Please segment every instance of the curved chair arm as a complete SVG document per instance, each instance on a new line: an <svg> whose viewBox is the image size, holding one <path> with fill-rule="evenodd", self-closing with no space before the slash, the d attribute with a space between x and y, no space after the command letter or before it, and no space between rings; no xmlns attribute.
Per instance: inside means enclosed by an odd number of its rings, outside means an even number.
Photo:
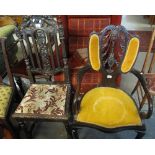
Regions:
<svg viewBox="0 0 155 155"><path fill-rule="evenodd" d="M146 82L144 78L141 73L137 70L136 69L132 69L130 72L135 75L138 79L140 83L141 84L147 98L148 102L148 111L146 112L140 112L140 113L142 117L143 118L147 119L151 117L153 110L153 101L146 85ZM133 93L135 90L131 93L133 94ZM141 108L140 109L141 111Z"/></svg>
<svg viewBox="0 0 155 155"><path fill-rule="evenodd" d="M76 114L79 110L80 106L79 101L81 100L80 93L81 84L83 77L83 76L87 71L91 69L91 68L90 64L87 64L87 65L80 69L79 70L77 74L77 87L74 97L72 108L73 114Z"/></svg>

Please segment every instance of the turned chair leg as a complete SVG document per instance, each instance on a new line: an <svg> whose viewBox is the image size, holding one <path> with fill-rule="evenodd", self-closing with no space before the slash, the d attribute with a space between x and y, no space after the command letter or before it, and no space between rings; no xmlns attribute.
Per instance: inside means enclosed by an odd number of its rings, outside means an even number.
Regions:
<svg viewBox="0 0 155 155"><path fill-rule="evenodd" d="M23 122L18 122L19 128L19 134L21 139L29 138L29 134L25 123Z"/></svg>
<svg viewBox="0 0 155 155"><path fill-rule="evenodd" d="M73 130L72 128L72 135L74 139L79 139L78 129L74 128Z"/></svg>
<svg viewBox="0 0 155 155"><path fill-rule="evenodd" d="M144 134L145 136L145 131L138 131L136 136L135 139L139 139L143 138Z"/></svg>
<svg viewBox="0 0 155 155"><path fill-rule="evenodd" d="M30 127L30 129L28 131L28 138L32 139L33 137L33 131L35 127L38 122L36 121L34 121Z"/></svg>
<svg viewBox="0 0 155 155"><path fill-rule="evenodd" d="M73 139L73 137L71 127L68 122L64 122L64 124L67 134L67 138L69 139Z"/></svg>
<svg viewBox="0 0 155 155"><path fill-rule="evenodd" d="M20 130L20 135L23 135L21 136L20 137L20 138L24 137L25 138L32 139L33 137L33 131L37 123L37 121L34 121L28 128L28 124L27 124L24 122L18 122L18 123Z"/></svg>
<svg viewBox="0 0 155 155"><path fill-rule="evenodd" d="M20 96L24 96L25 93L24 90L21 78L16 76L15 79L17 85L19 89Z"/></svg>

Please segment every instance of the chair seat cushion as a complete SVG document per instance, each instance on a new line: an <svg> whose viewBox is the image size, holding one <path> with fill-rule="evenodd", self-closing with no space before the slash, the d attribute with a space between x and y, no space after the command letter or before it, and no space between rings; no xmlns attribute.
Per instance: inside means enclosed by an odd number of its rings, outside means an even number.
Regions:
<svg viewBox="0 0 155 155"><path fill-rule="evenodd" d="M17 108L15 112L14 116L21 116L22 118L22 114L25 117L32 117L36 115L40 115L57 116L55 117L63 116L65 113L65 106L67 89L67 85L63 84L51 84L53 85L45 84L32 84L28 90L26 94L21 102Z"/></svg>
<svg viewBox="0 0 155 155"><path fill-rule="evenodd" d="M86 93L82 99L80 109L80 111L77 116L77 121L80 122L88 123L100 126L107 128L114 128L128 126L141 126L142 124L141 119L140 117L136 106L135 103L131 97L123 91L122 90L108 87L99 87L91 90Z"/></svg>
<svg viewBox="0 0 155 155"><path fill-rule="evenodd" d="M7 110L10 100L12 93L12 88L8 86L2 85L0 85L0 118L4 118L6 115Z"/></svg>

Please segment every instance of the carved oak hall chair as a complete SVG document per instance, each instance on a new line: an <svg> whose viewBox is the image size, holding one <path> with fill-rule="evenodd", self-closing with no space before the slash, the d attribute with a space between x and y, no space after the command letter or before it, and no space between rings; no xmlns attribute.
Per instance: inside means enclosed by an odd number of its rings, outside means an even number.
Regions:
<svg viewBox="0 0 155 155"><path fill-rule="evenodd" d="M145 126L142 120L150 117L152 113L152 100L149 93L144 79L140 72L132 68L137 58L139 46L139 40L137 37L131 36L128 32L123 26L118 26L110 25L105 28L99 33L93 32L90 34L89 47L89 64L79 70L77 80L78 78L78 86L75 95L73 105L73 113L72 128L72 132L74 139L79 137L78 133L80 128L85 127L95 128L104 132L117 132L123 130L136 130L137 134L136 138L140 138L144 135L145 131ZM144 91L146 95L148 102L148 111L140 111L140 105L137 105L133 97L124 90L116 86L115 81L117 77L121 74L129 73L127 72L134 74L138 79L141 84ZM92 69L103 74L102 81L94 88L83 94L80 93L80 87L82 79L85 73ZM120 56L116 58L116 52Z"/></svg>
<svg viewBox="0 0 155 155"><path fill-rule="evenodd" d="M23 99L15 111L13 117L18 121L20 125L25 131L28 135L26 136L31 136L31 132L34 126L34 123L28 130L25 124L30 121L34 122L45 121L57 121L64 122L66 129L68 129L67 121L68 121L71 86L70 84L68 62L65 48L64 39L64 35L63 28L59 20L57 22L54 17L48 16L28 16L25 21L22 25L18 35L25 60L27 71L31 84ZM64 73L64 82L55 81L54 76L60 73ZM59 35L59 40L58 37L58 33Z"/></svg>
<svg viewBox="0 0 155 155"><path fill-rule="evenodd" d="M17 138L16 129L15 129L11 119L10 118L12 111L12 109L14 105L14 101L15 101L13 97L15 94L15 86L12 75L11 73L7 55L5 51L6 51L6 42L7 38L0 38L0 46L2 49L3 55L2 55L4 59L6 71L7 72L9 84L8 85L6 81L4 84L4 80L0 74L0 138Z"/></svg>

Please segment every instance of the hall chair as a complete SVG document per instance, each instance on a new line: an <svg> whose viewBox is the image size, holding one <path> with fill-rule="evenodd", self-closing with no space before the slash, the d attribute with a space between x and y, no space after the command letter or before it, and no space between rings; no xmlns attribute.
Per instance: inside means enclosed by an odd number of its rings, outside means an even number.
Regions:
<svg viewBox="0 0 155 155"><path fill-rule="evenodd" d="M64 36L63 27L59 18L57 20L50 16L27 16L24 21L21 27L17 33L20 43L24 57L27 71L28 77L30 81L30 86L27 91L23 99L17 108L12 116L14 118L19 122L19 126L21 127L21 131L25 132L27 138L32 138L32 132L36 123L42 121L54 121L63 122L66 128L69 137L69 129L68 122L71 92L71 87L70 83L69 74L68 61L64 41ZM64 81L56 81L54 76L60 73L64 73ZM32 124L28 126L30 121ZM59 37L56 36L59 35Z"/></svg>
<svg viewBox="0 0 155 155"><path fill-rule="evenodd" d="M16 100L15 99L16 90L15 85L12 74L11 73L9 64L8 59L8 57L5 51L6 51L6 42L7 38L1 37L0 40L0 46L2 50L2 56L4 60L5 64L6 71L8 79L8 83L6 79L5 83L1 74L0 77L0 138L18 138L18 134L14 124L10 117L13 111L14 105Z"/></svg>
<svg viewBox="0 0 155 155"><path fill-rule="evenodd" d="M109 133L118 132L124 130L135 130L137 133L136 138L143 138L146 129L143 120L150 118L153 110L152 103L152 99L146 85L146 82L143 76L139 71L134 69L133 66L136 60L138 54L139 44L139 39L133 35L129 34L125 27L119 25L119 26L110 25L101 30L98 34L95 31L90 34L89 43L89 62L84 67L79 70L77 77L78 81L77 82L78 84L74 98L74 101L72 105L72 119L71 123L72 135L73 138L79 138L79 133L81 128L85 127L94 128L101 131ZM125 91L127 90L117 86L115 81L120 74L126 74L131 73L136 76L146 96L147 101L147 110L141 110L141 105L138 105L132 95ZM102 80L93 88L89 90L84 94L80 92L80 88L82 79L84 75L90 70L94 70L102 73Z"/></svg>
<svg viewBox="0 0 155 155"><path fill-rule="evenodd" d="M24 57L21 51L21 48L18 48L19 57L20 57L18 61L11 67L11 71L13 75L15 81L19 89L19 91L21 98L23 97L26 92L25 91L25 85L26 85L23 79L29 79L29 77L26 67L27 69ZM17 21L16 25L17 25L15 30L14 33L16 34L17 38L18 39L16 39L19 46L20 46L19 39L20 38L19 34L19 30L25 22L23 21L25 21L32 16L18 16L19 20L20 21L16 20ZM62 73L58 74L57 74L52 78L56 78L55 79L60 81L60 75L61 75L61 81L64 81L64 74L60 74ZM37 58L36 58L34 53L32 51L32 55L29 55L29 53L27 53L28 55L32 57L33 55L34 59L35 63L37 60ZM60 47L56 47L61 49L60 50L60 54L61 52L60 59L61 63L62 61L62 50L61 46ZM55 19L59 19L60 22L61 18L60 16L59 16L54 16ZM44 16L43 15L41 19L40 17L40 20L44 20ZM54 54L54 62L56 58L56 57ZM56 54L55 50L57 49L55 48L54 49L54 53ZM39 76L36 77L39 78Z"/></svg>

